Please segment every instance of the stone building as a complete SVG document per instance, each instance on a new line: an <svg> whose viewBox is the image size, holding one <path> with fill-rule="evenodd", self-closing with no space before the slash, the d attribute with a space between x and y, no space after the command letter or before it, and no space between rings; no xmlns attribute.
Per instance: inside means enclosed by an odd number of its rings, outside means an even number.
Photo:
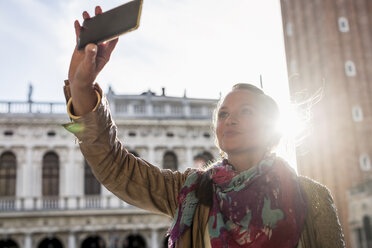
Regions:
<svg viewBox="0 0 372 248"><path fill-rule="evenodd" d="M112 248L147 247L157 248L165 247L166 239L165 234L171 222L168 217L150 213L129 205L120 200L98 183L80 152L73 136L60 125L69 122L64 103L29 102L0 102L0 247L19 248L43 248L114 247ZM186 97L170 97L163 94L158 96L149 91L139 95L117 95L110 89L107 95L118 130L118 137L129 151L160 167L184 171L187 167L202 166L201 160L207 161L218 157L219 152L214 144L214 137L211 127L212 112L218 100L194 99Z"/></svg>
<svg viewBox="0 0 372 248"><path fill-rule="evenodd" d="M310 121L309 134L302 146L297 149L297 161L299 173L306 175L326 185L331 191L335 201L343 230L347 247L367 247L356 242L359 238L359 232L363 233L362 237L372 237L370 226L358 230L361 226L354 223L363 223L362 216L372 217L372 208L363 211L364 215L354 212L362 209L351 206L354 195L360 202L361 193L357 196L352 192L361 185L372 187L367 183L372 177L371 163L372 149L372 42L372 2L364 0L281 0L282 17L288 70L290 92L293 100L302 101L309 100L312 96L317 95L317 103L313 103L311 107L312 117Z"/></svg>
<svg viewBox="0 0 372 248"><path fill-rule="evenodd" d="M372 218L371 214L372 204L372 181L371 179L361 184L353 187L348 191L349 209L349 221L350 229L354 232L351 236L353 247L358 247L362 248L364 247L368 248L372 247Z"/></svg>

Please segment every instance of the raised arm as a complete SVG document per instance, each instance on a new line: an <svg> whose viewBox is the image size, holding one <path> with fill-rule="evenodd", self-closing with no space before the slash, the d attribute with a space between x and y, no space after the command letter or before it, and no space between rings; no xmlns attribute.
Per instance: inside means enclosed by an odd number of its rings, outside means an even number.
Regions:
<svg viewBox="0 0 372 248"><path fill-rule="evenodd" d="M65 125L66 129L74 134L79 141L81 151L91 167L95 176L105 187L127 203L150 211L164 214L173 217L177 207L177 196L190 170L183 173L163 170L129 153L117 138L117 128L111 117L108 103L99 86L93 82L108 60L118 40L113 40L104 45L88 44L82 52L75 48L71 61L69 72L69 79L66 83L65 92L66 98L69 102L68 109L72 122ZM76 36L77 38L81 29L80 25L76 20L75 24ZM101 7L96 7L96 14L102 13ZM89 18L88 12L83 12L84 19Z"/></svg>

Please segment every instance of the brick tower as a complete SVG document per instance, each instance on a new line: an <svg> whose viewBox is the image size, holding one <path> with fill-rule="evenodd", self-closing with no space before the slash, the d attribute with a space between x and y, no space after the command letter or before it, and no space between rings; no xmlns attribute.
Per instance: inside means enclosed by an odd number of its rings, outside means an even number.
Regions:
<svg viewBox="0 0 372 248"><path fill-rule="evenodd" d="M371 178L372 134L372 1L362 0L281 0L284 36L287 60L290 92L293 100L300 95L309 97L322 89L323 95L319 102L311 107L312 114L308 130L309 135L297 149L297 160L299 173L310 177L326 185L331 191L335 201L345 237L347 247L356 247L358 236L350 217L354 211L350 206L349 192L351 188L364 184ZM361 237L365 239L365 234L361 233ZM368 216L372 217L371 209Z"/></svg>

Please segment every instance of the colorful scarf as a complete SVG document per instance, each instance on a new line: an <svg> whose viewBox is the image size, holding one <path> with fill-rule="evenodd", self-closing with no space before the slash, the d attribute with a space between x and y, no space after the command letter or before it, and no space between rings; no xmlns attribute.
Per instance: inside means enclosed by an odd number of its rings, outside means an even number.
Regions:
<svg viewBox="0 0 372 248"><path fill-rule="evenodd" d="M209 214L208 229L212 248L231 247L267 248L271 247L282 248L294 248L298 243L307 211L307 200L303 198L296 174L283 159L272 154L263 159L259 164L241 173L236 172L226 159L218 163L203 173L208 173L213 182L214 193L212 206ZM192 224L194 214L199 201L195 194L195 190L198 186L198 179L203 172L198 171L189 175L178 196L178 206L173 224L169 232L169 248L173 246L181 236Z"/></svg>

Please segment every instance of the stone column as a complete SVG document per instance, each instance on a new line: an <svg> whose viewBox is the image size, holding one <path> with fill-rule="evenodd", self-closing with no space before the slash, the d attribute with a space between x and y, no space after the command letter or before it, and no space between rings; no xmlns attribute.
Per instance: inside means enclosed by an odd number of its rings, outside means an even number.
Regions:
<svg viewBox="0 0 372 248"><path fill-rule="evenodd" d="M74 233L69 233L68 240L68 248L76 248L76 237Z"/></svg>
<svg viewBox="0 0 372 248"><path fill-rule="evenodd" d="M24 248L32 248L32 238L30 233L26 233L25 235L24 242Z"/></svg>
<svg viewBox="0 0 372 248"><path fill-rule="evenodd" d="M186 117L190 117L191 115L190 103L188 101L184 101L183 105L184 109L184 114Z"/></svg>
<svg viewBox="0 0 372 248"><path fill-rule="evenodd" d="M23 178L22 176L23 182L22 197L24 197L25 198L24 203L24 208L27 209L33 209L34 207L33 201L33 197L35 194L35 190L34 186L36 182L33 181L34 177L32 176L34 172L35 167L33 165L33 147L31 146L27 146L26 151L26 159L25 163L23 167Z"/></svg>
<svg viewBox="0 0 372 248"><path fill-rule="evenodd" d="M187 167L194 167L193 156L192 152L192 148L190 146L187 146L186 150L187 148L186 155Z"/></svg>
<svg viewBox="0 0 372 248"><path fill-rule="evenodd" d="M77 199L78 196L82 195L81 184L82 180L80 177L81 173L80 172L82 166L81 155L77 152L76 145L72 144L65 148L67 149L63 153L66 157L63 159L61 159L61 164L63 161L64 171L64 175L60 178L64 178L64 182L61 184L64 188L64 195L67 199L67 206L64 206L70 209L74 209L78 208L78 204Z"/></svg>
<svg viewBox="0 0 372 248"><path fill-rule="evenodd" d="M52 148L57 154L59 158L59 167L60 165L59 172L59 194L61 198L69 195L69 188L73 188L73 182L68 182L67 179L68 181L70 175L69 170L69 158L70 156L68 147L64 146L62 147Z"/></svg>
<svg viewBox="0 0 372 248"><path fill-rule="evenodd" d="M32 184L34 185L33 192L33 196L37 198L38 198L38 202L41 204L42 191L42 159L46 149L45 147L34 147L32 154L32 172L33 170L32 177ZM40 206L37 207L41 207L41 205Z"/></svg>
<svg viewBox="0 0 372 248"><path fill-rule="evenodd" d="M14 154L16 157L16 173L15 192L14 205L15 209L19 210L24 207L23 206L23 199L25 195L25 191L29 185L25 185L25 181L23 180L25 175L25 171L27 161L26 160L26 148L24 147L12 147L13 152L14 150Z"/></svg>
<svg viewBox="0 0 372 248"><path fill-rule="evenodd" d="M159 248L158 234L157 229L152 229L151 234L151 247L154 248Z"/></svg>
<svg viewBox="0 0 372 248"><path fill-rule="evenodd" d="M154 146L150 146L149 144L148 149L148 161L153 164L155 164L155 151Z"/></svg>

